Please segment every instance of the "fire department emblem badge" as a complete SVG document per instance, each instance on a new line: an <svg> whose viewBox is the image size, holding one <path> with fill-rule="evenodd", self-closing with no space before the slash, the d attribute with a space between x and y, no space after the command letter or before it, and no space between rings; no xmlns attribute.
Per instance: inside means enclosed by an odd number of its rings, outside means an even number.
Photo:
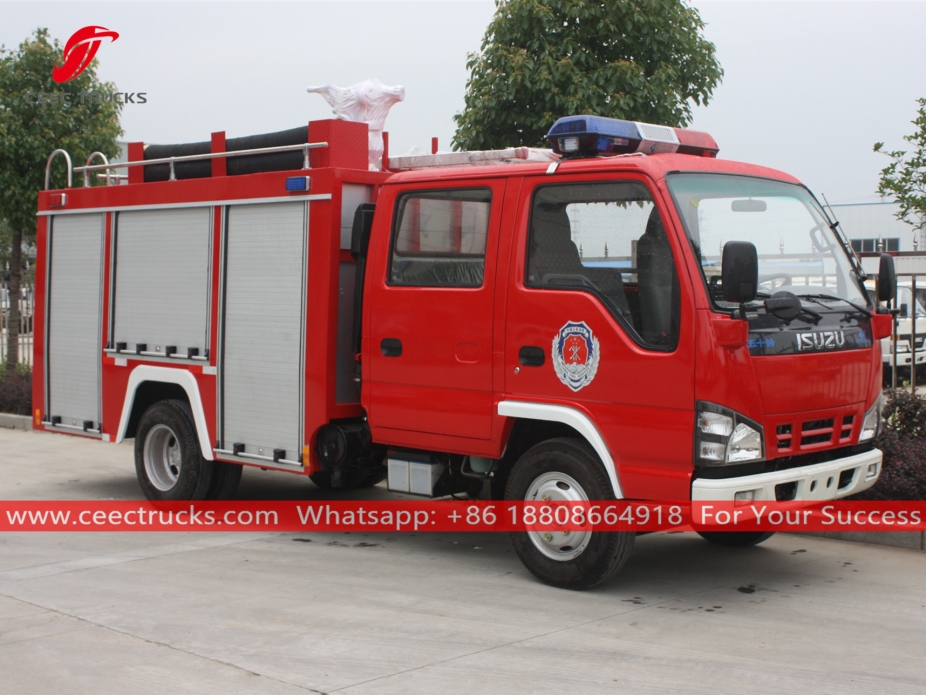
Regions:
<svg viewBox="0 0 926 695"><path fill-rule="evenodd" d="M560 380L574 392L577 392L592 382L596 374L599 363L599 341L585 322L570 322L564 325L553 339L552 348L552 358L554 369Z"/></svg>

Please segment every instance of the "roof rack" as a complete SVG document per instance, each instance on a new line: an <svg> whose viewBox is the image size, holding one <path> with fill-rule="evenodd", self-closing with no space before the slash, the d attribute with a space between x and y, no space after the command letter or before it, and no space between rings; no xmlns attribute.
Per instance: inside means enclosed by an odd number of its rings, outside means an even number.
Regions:
<svg viewBox="0 0 926 695"><path fill-rule="evenodd" d="M560 156L549 149L524 147L517 147L498 150L451 152L439 153L428 155L411 155L388 158L388 167L390 171L413 170L440 167L465 166L482 166L502 163L506 164L529 163L547 163L559 161Z"/></svg>

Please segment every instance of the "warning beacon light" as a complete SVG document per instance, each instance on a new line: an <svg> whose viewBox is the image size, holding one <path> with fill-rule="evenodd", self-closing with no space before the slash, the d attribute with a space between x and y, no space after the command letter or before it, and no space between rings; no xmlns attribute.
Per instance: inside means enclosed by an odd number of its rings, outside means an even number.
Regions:
<svg viewBox="0 0 926 695"><path fill-rule="evenodd" d="M719 148L710 134L698 131L590 115L562 117L554 123L547 135L554 152L569 158L591 157L635 153L653 154L662 153L675 153L716 158Z"/></svg>

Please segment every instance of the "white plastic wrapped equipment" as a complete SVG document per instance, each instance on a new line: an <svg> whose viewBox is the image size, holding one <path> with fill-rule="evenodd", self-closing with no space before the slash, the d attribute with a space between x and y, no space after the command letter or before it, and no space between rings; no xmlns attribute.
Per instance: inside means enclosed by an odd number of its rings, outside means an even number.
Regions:
<svg viewBox="0 0 926 695"><path fill-rule="evenodd" d="M369 153L370 169L379 171L384 149L382 134L385 120L391 107L405 98L404 86L389 87L376 79L367 79L350 87L344 88L330 84L316 87L307 87L307 92L320 94L333 108L333 113L337 119L368 123L369 128Z"/></svg>

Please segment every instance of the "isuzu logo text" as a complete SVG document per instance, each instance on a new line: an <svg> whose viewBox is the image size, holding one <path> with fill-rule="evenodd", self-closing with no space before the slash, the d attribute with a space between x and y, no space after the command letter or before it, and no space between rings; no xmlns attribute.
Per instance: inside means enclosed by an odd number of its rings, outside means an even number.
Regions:
<svg viewBox="0 0 926 695"><path fill-rule="evenodd" d="M823 331L799 333L795 335L798 351L815 351L831 349L838 349L845 346L845 332L840 330L838 331Z"/></svg>
<svg viewBox="0 0 926 695"><path fill-rule="evenodd" d="M100 26L86 26L75 32L68 40L65 45L61 62L56 64L53 70L53 78L55 82L60 84L73 80L87 68L96 54L104 38L108 38L114 41L119 38L119 34Z"/></svg>

